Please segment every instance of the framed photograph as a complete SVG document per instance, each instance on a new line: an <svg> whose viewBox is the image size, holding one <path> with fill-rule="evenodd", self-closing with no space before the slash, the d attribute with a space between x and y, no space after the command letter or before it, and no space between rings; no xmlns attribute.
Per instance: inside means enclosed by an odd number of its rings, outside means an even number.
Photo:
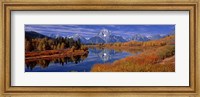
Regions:
<svg viewBox="0 0 200 97"><path fill-rule="evenodd" d="M199 1L193 1L187 0L183 2L178 1L170 2L166 2L160 1L154 2L154 0L148 2L132 1L124 1L120 0L114 1L69 1L52 2L47 0L38 2L31 1L27 2L17 2L13 1L5 1L1 3L2 7L2 16L1 53L1 75L2 82L1 87L2 91L1 95L11 94L9 95L20 94L45 94L64 94L72 96L86 96L90 95L97 96L111 96L116 95L120 96L150 93L181 95L183 93L189 96L198 96L198 88L199 78L197 74L199 74L198 55L199 46L197 41L199 37L198 33L199 27L198 23L199 19ZM81 93L87 93L84 95Z"/></svg>

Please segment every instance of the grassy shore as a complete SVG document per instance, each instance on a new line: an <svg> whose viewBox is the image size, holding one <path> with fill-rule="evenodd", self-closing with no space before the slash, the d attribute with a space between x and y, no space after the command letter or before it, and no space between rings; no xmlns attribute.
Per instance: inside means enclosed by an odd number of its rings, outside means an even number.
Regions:
<svg viewBox="0 0 200 97"><path fill-rule="evenodd" d="M83 55L88 54L88 50L84 49L86 50L81 49L79 50L69 49L65 49L63 50L48 50L42 51L28 52L25 53L25 59L29 60L33 59L46 58L55 58L66 57L70 57L79 55Z"/></svg>
<svg viewBox="0 0 200 97"><path fill-rule="evenodd" d="M165 46L164 46L156 48L151 48L153 49L146 50L140 54L136 56L130 56L116 61L112 63L99 64L95 64L92 69L91 71L94 72L174 72L175 70L174 59L176 58L173 58L164 62L164 65L162 61L166 59L167 58L174 56L175 52L175 46L171 45L167 45Z"/></svg>

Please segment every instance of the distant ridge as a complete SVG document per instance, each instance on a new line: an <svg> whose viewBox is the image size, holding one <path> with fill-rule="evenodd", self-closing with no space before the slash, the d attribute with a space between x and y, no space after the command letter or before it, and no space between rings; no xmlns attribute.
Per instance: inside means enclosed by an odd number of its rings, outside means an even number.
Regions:
<svg viewBox="0 0 200 97"><path fill-rule="evenodd" d="M96 44L101 43L105 43L105 41L101 38L97 36L93 37L88 40L90 44L91 43L95 43Z"/></svg>
<svg viewBox="0 0 200 97"><path fill-rule="evenodd" d="M151 40L144 35L139 34L135 34L132 38L132 40L137 41L148 41Z"/></svg>
<svg viewBox="0 0 200 97"><path fill-rule="evenodd" d="M49 38L51 37L49 37L34 31L25 31L25 38L29 39L38 38L46 38L44 37Z"/></svg>
<svg viewBox="0 0 200 97"><path fill-rule="evenodd" d="M152 35L152 36L148 38L151 40L157 40L164 37L160 36L162 35L157 34L156 35Z"/></svg>
<svg viewBox="0 0 200 97"><path fill-rule="evenodd" d="M88 43L88 40L86 39L82 36L78 34L74 34L76 35L72 36L73 39L77 41L79 38L82 44L83 42L84 44Z"/></svg>

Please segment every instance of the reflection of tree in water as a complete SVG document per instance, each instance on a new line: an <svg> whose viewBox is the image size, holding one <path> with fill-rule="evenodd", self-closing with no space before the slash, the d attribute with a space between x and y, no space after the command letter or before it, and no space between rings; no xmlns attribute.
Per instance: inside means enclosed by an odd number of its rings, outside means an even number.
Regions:
<svg viewBox="0 0 200 97"><path fill-rule="evenodd" d="M26 66L27 68L32 70L37 64L37 62L36 61L28 62L25 61ZM27 64L28 64L28 65L27 66Z"/></svg>
<svg viewBox="0 0 200 97"><path fill-rule="evenodd" d="M80 55L68 57L58 58L46 58L42 59L30 60L25 60L26 67L31 70L32 70L36 67L35 66L39 65L41 68L45 68L49 66L50 63L58 63L62 65L63 67L63 65L69 63L67 62L71 62L77 64L87 58L88 54L84 54L86 55Z"/></svg>

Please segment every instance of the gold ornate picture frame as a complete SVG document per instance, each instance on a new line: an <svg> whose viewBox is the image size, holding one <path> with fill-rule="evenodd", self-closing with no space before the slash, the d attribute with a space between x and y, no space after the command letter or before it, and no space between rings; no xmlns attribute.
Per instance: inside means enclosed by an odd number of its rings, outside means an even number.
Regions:
<svg viewBox="0 0 200 97"><path fill-rule="evenodd" d="M113 95L121 97L131 96L136 95L140 97L142 93L143 95L150 94L160 94L159 96L163 97L161 94L168 95L166 94L183 97L181 96L191 97L196 96L198 97L199 93L199 60L198 56L199 52L199 34L198 34L200 26L199 25L200 16L199 7L200 2L197 0L192 0L194 1L189 0L181 1L177 0L173 1L167 0L153 0L147 2L144 0L140 1L138 0L134 1L130 0L122 1L124 0L109 1L99 0L89 1L91 0L75 1L58 1L56 2L48 0L42 2L36 2L33 0L26 1L20 0L4 0L1 4L1 17L2 15L1 22L1 47L0 45L1 51L1 66L0 70L1 76L1 83L0 87L2 96L11 96L17 94L23 95L27 96L27 94L37 94L49 96L52 94L59 94L67 96L113 96ZM49 86L38 86L40 87L28 86L25 87L21 86L11 86L11 26L11 11L32 11L30 10L45 11L77 11L75 10L82 11L111 11L109 10L116 11L189 11L189 22L190 28L189 26L190 38L190 63L189 86L147 86L122 86L118 87L112 86L107 87L103 86L82 87L76 86L77 87L71 86L62 87L56 86L57 87Z"/></svg>

